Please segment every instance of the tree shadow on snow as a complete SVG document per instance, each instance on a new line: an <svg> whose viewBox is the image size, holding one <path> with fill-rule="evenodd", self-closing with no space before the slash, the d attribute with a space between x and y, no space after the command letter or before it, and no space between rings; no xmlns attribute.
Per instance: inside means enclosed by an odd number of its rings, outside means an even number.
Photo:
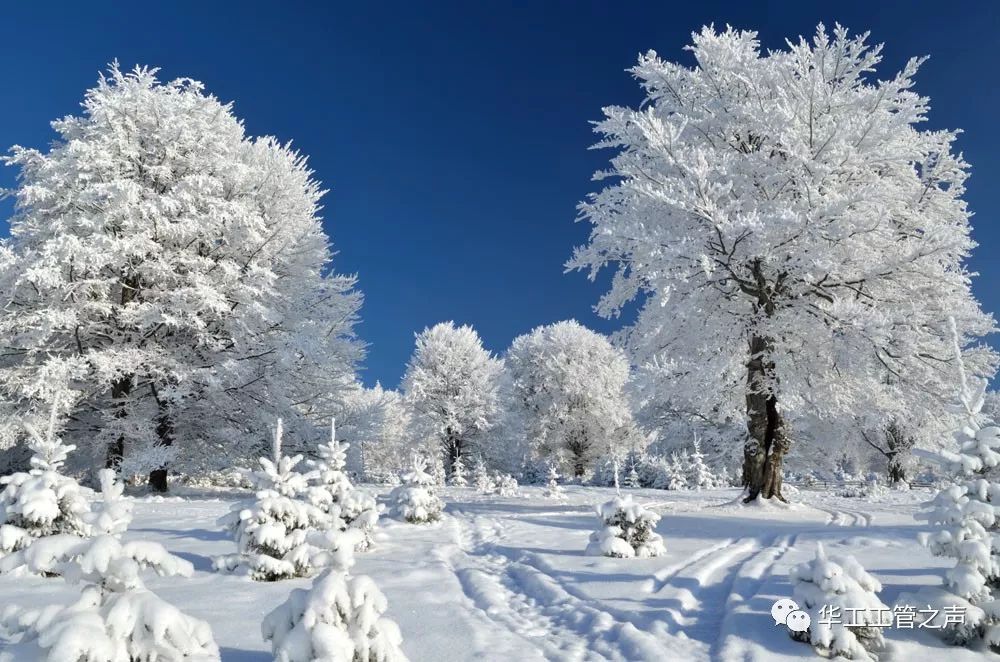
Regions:
<svg viewBox="0 0 1000 662"><path fill-rule="evenodd" d="M265 651L250 651L227 647L221 647L220 652L222 662L271 662L274 658Z"/></svg>
<svg viewBox="0 0 1000 662"><path fill-rule="evenodd" d="M227 541L232 541L232 535L224 530L192 529L182 530L158 528L130 528L129 532L153 533L174 539L187 538L206 542Z"/></svg>

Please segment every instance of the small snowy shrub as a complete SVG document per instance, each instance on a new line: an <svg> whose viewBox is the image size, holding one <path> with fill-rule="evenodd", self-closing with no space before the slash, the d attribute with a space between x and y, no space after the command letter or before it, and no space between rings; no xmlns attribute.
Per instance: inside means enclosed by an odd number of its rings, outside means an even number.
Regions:
<svg viewBox="0 0 1000 662"><path fill-rule="evenodd" d="M518 492L518 484L516 479L510 474L497 474L494 480L494 484L495 494L502 497L507 497L516 496Z"/></svg>
<svg viewBox="0 0 1000 662"><path fill-rule="evenodd" d="M452 467L452 473L450 479L450 485L454 487L465 487L469 484L466 475L466 469L461 455L458 455L455 460Z"/></svg>
<svg viewBox="0 0 1000 662"><path fill-rule="evenodd" d="M40 609L25 609L15 606L6 607L0 618L4 629L19 640L0 653L0 662L28 660L104 662L173 662L180 660L207 662L220 660L218 651L208 624L186 615L145 588L139 574L148 567L161 575L188 576L194 571L190 562L170 554L159 544L146 541L121 542L118 536L127 529L131 517L127 504L121 499L122 485L115 482L113 470L103 470L100 479L105 490L101 505L93 517L92 530L97 536L89 539L66 533L41 538L0 560L0 571L9 572L22 568L41 575L62 575L68 582L85 584L80 599L68 606L56 605Z"/></svg>
<svg viewBox="0 0 1000 662"><path fill-rule="evenodd" d="M358 551L364 551L370 548L373 542L373 532L379 518L380 510L375 498L366 492L357 489L352 483L346 472L346 461L349 445L338 442L335 438L334 429L331 425L331 441L318 447L319 459L308 463L311 470L309 477L311 485L306 491L304 498L334 518L338 518L349 528L355 529L360 533Z"/></svg>
<svg viewBox="0 0 1000 662"><path fill-rule="evenodd" d="M349 577L344 570L329 569L317 578L311 589L294 589L286 601L266 616L261 627L263 638L271 643L275 662L405 662L406 658L400 648L402 639L398 626L383 615L388 605L385 598L368 576Z"/></svg>
<svg viewBox="0 0 1000 662"><path fill-rule="evenodd" d="M1000 646L1000 556L1000 428L982 414L986 385L982 382L974 394L968 384L958 344L958 337L952 320L953 345L960 370L960 400L965 421L955 433L958 452L942 452L944 464L955 482L942 489L917 517L942 528L935 532L921 534L920 540L934 555L955 558L955 566L945 573L944 586L938 589L925 589L919 592L918 598L937 607L957 609L965 612L964 623L950 623L937 631L949 642L965 645L981 638L994 647Z"/></svg>
<svg viewBox="0 0 1000 662"><path fill-rule="evenodd" d="M566 498L564 489L559 482L559 474L555 463L549 465L546 487L544 494L547 498L559 500Z"/></svg>
<svg viewBox="0 0 1000 662"><path fill-rule="evenodd" d="M418 456L414 456L411 470L402 476L402 484L391 491L390 496L394 515L401 518L410 523L425 523L439 520L443 506L441 501L434 492L435 479L426 471L426 460Z"/></svg>
<svg viewBox="0 0 1000 662"><path fill-rule="evenodd" d="M828 559L822 545L818 544L815 560L794 567L790 573L794 600L810 615L811 625L807 632L791 632L793 639L811 643L822 656L829 657L842 657L850 660L877 661L877 653L885 644L880 626L882 613L888 609L877 597L882 588L881 584L873 577L851 556L846 556L835 561ZM836 610L837 617L831 617L831 610Z"/></svg>
<svg viewBox="0 0 1000 662"><path fill-rule="evenodd" d="M487 469L483 458L479 457L475 466L473 476L474 485L477 491L484 494L492 493L494 490L494 482Z"/></svg>
<svg viewBox="0 0 1000 662"><path fill-rule="evenodd" d="M686 469L687 477L689 486L696 490L709 489L715 487L715 478L705 461L701 448L700 441L696 436L693 442L693 449L691 453L688 457L688 463Z"/></svg>
<svg viewBox="0 0 1000 662"><path fill-rule="evenodd" d="M344 529L346 525L317 506L303 499L309 488L310 475L300 473L295 470L302 456L289 457L280 455L281 425L280 419L275 432L275 461L260 457L261 470L253 473L251 479L258 489L254 501L235 504L230 513L220 518L219 523L233 533L238 546L238 553L219 557L214 560L216 570L232 570L245 567L253 579L261 581L272 581L311 574L314 570L316 547L309 542L309 535L313 530Z"/></svg>
<svg viewBox="0 0 1000 662"><path fill-rule="evenodd" d="M589 544L586 551L588 555L617 557L622 558L661 556L665 551L661 537L655 533L655 526L660 516L646 509L640 504L633 501L631 495L617 497L597 507L596 511L601 524L601 529L591 535Z"/></svg>
<svg viewBox="0 0 1000 662"><path fill-rule="evenodd" d="M688 477L688 473L682 459L672 453L666 466L666 482L665 489L672 490L682 490L689 488Z"/></svg>
<svg viewBox="0 0 1000 662"><path fill-rule="evenodd" d="M58 403L52 403L48 427L44 436L28 424L24 426L30 437L28 444L33 453L30 462L31 469L0 478L0 484L5 485L0 495L0 556L26 547L34 539L61 534L87 535L88 525L86 521L89 507L78 482L60 472L69 452L76 447L63 444L56 434Z"/></svg>

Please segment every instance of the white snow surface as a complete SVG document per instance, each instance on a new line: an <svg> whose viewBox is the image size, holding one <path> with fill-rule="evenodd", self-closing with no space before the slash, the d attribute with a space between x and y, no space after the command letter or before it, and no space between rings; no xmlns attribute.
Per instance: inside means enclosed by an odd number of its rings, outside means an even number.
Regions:
<svg viewBox="0 0 1000 662"><path fill-rule="evenodd" d="M593 505L612 498L612 489L566 486L563 502L544 498L544 487L524 486L516 498L480 494L470 488L446 488L440 492L447 506L440 522L418 525L384 519L377 528L373 550L357 555L352 575L369 575L388 601L386 616L400 625L403 653L412 661L444 662L472 660L622 660L764 662L819 659L809 645L793 641L785 627L775 625L769 611L775 599L792 597L789 569L814 558L818 542L833 556L853 555L883 586L879 598L891 608L900 594L939 584L950 560L933 557L915 538L924 528L912 518L917 504L931 496L926 490L892 491L875 502L802 489L794 506L739 506L735 488L694 491L627 490L639 502L661 516L655 531L664 538L667 553L657 558L616 559L584 555L594 524ZM134 522L122 539L156 541L195 567L191 578L147 577L148 588L186 614L210 623L224 662L263 662L273 659L259 629L264 616L287 599L292 589L312 586L313 577L267 583L212 571L211 557L233 551L230 536L215 524L245 492L187 491L183 496L134 498ZM946 645L927 630L885 630L888 660L969 662L987 659L988 654ZM34 608L72 601L79 589L59 579L0 575L0 602ZM0 637L0 652L14 647Z"/></svg>

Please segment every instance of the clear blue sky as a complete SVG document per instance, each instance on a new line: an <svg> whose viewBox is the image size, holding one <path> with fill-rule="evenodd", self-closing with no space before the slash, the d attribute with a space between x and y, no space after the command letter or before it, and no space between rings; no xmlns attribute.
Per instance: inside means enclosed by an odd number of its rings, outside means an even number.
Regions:
<svg viewBox="0 0 1000 662"><path fill-rule="evenodd" d="M222 100L232 100L251 133L295 140L330 191L324 221L338 251L336 270L358 274L366 299L359 333L370 346L363 378L395 386L412 349L414 332L444 319L474 324L492 350L501 352L513 338L537 325L573 317L602 332L616 327L590 311L603 289L578 273L564 274L562 266L574 246L586 240L587 226L574 223L576 203L594 188L590 174L607 163L608 153L586 151L593 139L588 122L598 118L603 105L638 103L639 90L626 72L639 52L652 48L669 58L685 58L690 32L709 22L759 30L765 47L781 47L783 38L812 33L817 22L840 23L886 43L885 78L912 55L931 54L918 79L918 90L932 98L931 126L965 128L960 145L973 167L969 195L979 247L971 266L981 273L975 288L987 311L1000 311L1000 267L994 247L1000 239L1000 130L1000 10L992 2L836 2L815 8L806 2L530 2L228 3L200 2L69 3L8 3L4 9L0 59L6 88L0 110L0 145L45 146L52 138L49 120L78 110L79 102L106 63L116 58L127 68L137 63L162 67L162 78L197 78ZM0 185L11 186L13 172L0 169Z"/></svg>

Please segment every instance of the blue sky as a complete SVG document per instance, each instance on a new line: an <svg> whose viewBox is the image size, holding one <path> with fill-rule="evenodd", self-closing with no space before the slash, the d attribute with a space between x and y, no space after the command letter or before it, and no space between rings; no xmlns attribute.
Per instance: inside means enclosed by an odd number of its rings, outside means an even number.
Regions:
<svg viewBox="0 0 1000 662"><path fill-rule="evenodd" d="M690 32L709 22L759 30L765 47L782 47L784 38L811 34L817 22L841 23L887 44L881 77L889 77L910 55L931 55L918 78L918 91L932 98L931 127L964 128L960 146L973 166L968 192L979 248L970 266L981 273L974 288L988 311L1000 311L1000 265L994 247L1000 238L1000 133L995 126L1000 102L1000 8L989 2L836 2L816 8L805 2L535 2L225 3L204 1L148 3L10 3L5 8L0 60L7 87L0 109L0 145L45 146L53 137L48 121L78 110L80 100L106 63L116 58L127 68L137 63L161 67L162 78L195 77L222 100L232 100L251 133L294 140L329 189L323 217L337 249L336 270L358 274L366 299L359 333L370 345L364 380L395 386L412 350L414 332L444 319L475 325L491 350L501 352L515 336L541 324L573 317L598 330L611 331L621 322L600 320L590 309L604 288L562 268L573 247L587 239L587 226L574 223L576 203L595 188L589 177L611 154L586 150L593 140L589 124L606 104L637 104L640 91L625 71L645 49L685 61ZM0 169L0 185L11 186L14 172ZM9 217L9 203L3 203L0 218Z"/></svg>

